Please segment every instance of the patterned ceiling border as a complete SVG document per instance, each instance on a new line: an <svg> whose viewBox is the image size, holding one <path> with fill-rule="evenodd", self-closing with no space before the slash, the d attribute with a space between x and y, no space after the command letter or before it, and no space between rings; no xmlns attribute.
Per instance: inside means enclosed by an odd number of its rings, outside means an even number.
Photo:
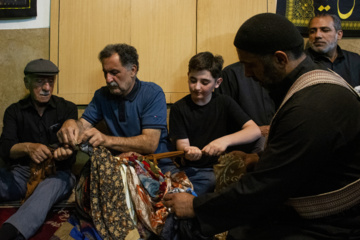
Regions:
<svg viewBox="0 0 360 240"><path fill-rule="evenodd" d="M290 20L299 30L304 37L307 37L307 25L309 21L315 14L324 12L337 15L342 21L342 26L344 33L344 37L360 37L360 0L277 0L277 6L276 13L284 16Z"/></svg>
<svg viewBox="0 0 360 240"><path fill-rule="evenodd" d="M0 17L1 19L20 18L33 17L37 16L37 4L36 0L0 0Z"/></svg>

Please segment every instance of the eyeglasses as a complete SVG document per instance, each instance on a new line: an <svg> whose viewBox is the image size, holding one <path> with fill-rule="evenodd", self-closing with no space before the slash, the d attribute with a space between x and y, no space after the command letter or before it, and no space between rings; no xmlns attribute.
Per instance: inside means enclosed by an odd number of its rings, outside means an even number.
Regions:
<svg viewBox="0 0 360 240"><path fill-rule="evenodd" d="M42 86L46 83L49 83L49 85L54 85L55 79L55 77L35 77L31 79L33 80L32 81L38 86Z"/></svg>

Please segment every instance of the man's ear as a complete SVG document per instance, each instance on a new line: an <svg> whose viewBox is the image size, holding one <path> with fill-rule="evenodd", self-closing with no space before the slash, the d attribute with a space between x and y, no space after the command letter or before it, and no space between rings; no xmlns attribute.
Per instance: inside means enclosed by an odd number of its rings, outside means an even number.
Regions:
<svg viewBox="0 0 360 240"><path fill-rule="evenodd" d="M336 40L338 40L342 39L343 35L343 30L338 30L337 33L338 39Z"/></svg>
<svg viewBox="0 0 360 240"><path fill-rule="evenodd" d="M131 77L135 77L137 73L138 69L136 65L134 63L131 68Z"/></svg>
<svg viewBox="0 0 360 240"><path fill-rule="evenodd" d="M222 82L223 80L221 77L217 79L215 83L215 88L218 88Z"/></svg>
<svg viewBox="0 0 360 240"><path fill-rule="evenodd" d="M30 89L30 78L26 76L24 78L24 82L26 89Z"/></svg>
<svg viewBox="0 0 360 240"><path fill-rule="evenodd" d="M275 64L282 68L283 68L289 63L289 59L286 53L282 51L276 51L274 54Z"/></svg>

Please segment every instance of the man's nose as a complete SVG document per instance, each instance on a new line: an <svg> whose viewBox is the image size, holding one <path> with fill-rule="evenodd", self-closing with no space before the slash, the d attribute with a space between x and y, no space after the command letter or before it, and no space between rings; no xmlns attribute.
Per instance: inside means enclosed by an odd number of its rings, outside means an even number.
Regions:
<svg viewBox="0 0 360 240"><path fill-rule="evenodd" d="M316 30L315 34L314 32L315 38L321 38L322 36L322 35L321 31L317 30Z"/></svg>
<svg viewBox="0 0 360 240"><path fill-rule="evenodd" d="M46 80L42 86L42 89L47 90L51 89L51 86L49 82L47 81Z"/></svg>
<svg viewBox="0 0 360 240"><path fill-rule="evenodd" d="M113 77L110 73L106 73L105 76L106 81L107 83L111 83L113 81Z"/></svg>

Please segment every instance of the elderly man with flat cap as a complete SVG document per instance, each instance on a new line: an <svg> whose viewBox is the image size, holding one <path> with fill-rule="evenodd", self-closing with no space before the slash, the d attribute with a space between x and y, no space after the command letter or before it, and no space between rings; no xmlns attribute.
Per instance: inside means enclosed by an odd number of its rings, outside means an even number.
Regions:
<svg viewBox="0 0 360 240"><path fill-rule="evenodd" d="M75 183L75 178L70 171L75 159L75 154L72 149L60 147L56 134L66 119L77 119L77 109L76 105L52 94L58 70L57 66L47 59L37 59L28 63L24 70L24 82L26 87L30 92L29 96L9 106L4 113L3 129L0 141L0 156L10 165L10 169L0 169L0 202L24 199L27 189L27 185L31 172L30 165L39 164L50 158L55 159L56 173L49 176L39 183L35 190L19 209L1 226L0 235L1 240L23 238L27 239L34 235L46 218L48 212L53 205L69 195Z"/></svg>
<svg viewBox="0 0 360 240"><path fill-rule="evenodd" d="M277 111L271 123L267 145L253 171L246 174L237 182L219 192L196 197L185 193L167 194L164 203L180 218L195 217L203 233L209 235L229 230L228 239L299 239L304 240L317 239L360 239L360 120L360 106L359 95L338 75L328 70L321 68L303 53L303 39L292 23L282 16L270 13L254 15L240 27L234 41L241 62L244 66L246 75L261 83L265 87L269 89L277 107Z"/></svg>

